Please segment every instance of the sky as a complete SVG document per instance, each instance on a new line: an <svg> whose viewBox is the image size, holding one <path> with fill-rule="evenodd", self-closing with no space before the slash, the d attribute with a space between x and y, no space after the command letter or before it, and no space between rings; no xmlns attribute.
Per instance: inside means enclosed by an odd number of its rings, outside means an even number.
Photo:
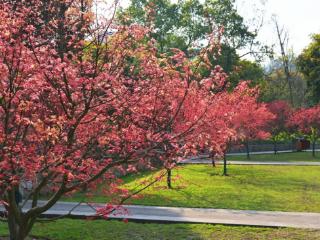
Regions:
<svg viewBox="0 0 320 240"><path fill-rule="evenodd" d="M259 38L260 41L268 44L277 43L276 33L274 25L271 20L272 16L275 14L281 27L282 26L287 30L289 37L289 47L293 49L294 53L299 54L311 41L310 35L314 33L320 33L320 0L236 0L239 14L244 17L246 21L252 21L253 16L257 14L263 15L263 26L260 31Z"/></svg>

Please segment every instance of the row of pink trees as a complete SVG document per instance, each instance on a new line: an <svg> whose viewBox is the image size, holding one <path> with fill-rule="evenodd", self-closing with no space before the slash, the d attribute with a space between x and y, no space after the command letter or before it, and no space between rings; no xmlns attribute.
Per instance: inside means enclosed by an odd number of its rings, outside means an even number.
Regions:
<svg viewBox="0 0 320 240"><path fill-rule="evenodd" d="M258 102L259 92L259 88L249 88L249 82L243 81L231 92L225 91L217 94L215 100L207 111L205 119L201 123L200 127L194 130L193 134L189 135L189 141L196 145L196 144L200 143L199 149L205 149L209 152L214 164L214 158L223 158L224 162L223 175L227 175L227 163L226 154L231 145L245 145L247 150L247 157L250 158L249 151L249 141L260 139L260 140L264 140L270 137L269 127L271 122L275 120L275 115L267 108L267 104ZM171 168L169 168L167 182L168 187L171 188L171 170L176 164L172 164ZM202 97L201 97L195 102L197 106L201 101Z"/></svg>
<svg viewBox="0 0 320 240"><path fill-rule="evenodd" d="M320 137L320 107L319 105L307 108L294 109L290 107L290 105L284 101L275 101L268 104L269 110L276 116L274 120L270 122L270 126L269 126L275 146L274 152L277 153L276 143L284 138L284 136L292 134L296 136L304 137L311 142L312 146L312 155L315 156L315 149L316 143Z"/></svg>

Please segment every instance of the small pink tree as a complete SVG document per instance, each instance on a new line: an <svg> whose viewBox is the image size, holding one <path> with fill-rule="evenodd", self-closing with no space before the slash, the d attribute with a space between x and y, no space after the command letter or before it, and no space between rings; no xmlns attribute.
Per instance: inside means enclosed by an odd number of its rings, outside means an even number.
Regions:
<svg viewBox="0 0 320 240"><path fill-rule="evenodd" d="M209 145L218 146L213 148L216 154L224 157L224 170L223 175L227 175L226 154L230 145L239 141L248 144L248 141L254 139L266 139L269 135L267 128L267 123L274 118L274 115L268 111L265 104L258 103L258 88L249 88L248 82L241 82L235 89L233 92L224 92L218 95L214 104L208 113L207 125L200 129L205 132L208 137L206 141Z"/></svg>
<svg viewBox="0 0 320 240"><path fill-rule="evenodd" d="M265 103L259 103L257 100L259 92L258 88L247 89L247 82L242 82L238 87L235 92L233 98L239 102L237 104L233 105L235 108L233 117L230 123L231 128L235 130L237 134L237 139L238 139L245 144L247 153L247 158L250 159L249 146L249 141L257 139L265 139L269 137L270 133L267 126L269 122L275 118L275 117L268 109Z"/></svg>
<svg viewBox="0 0 320 240"><path fill-rule="evenodd" d="M269 110L269 111L275 115L275 118L271 121L269 123L268 127L270 131L272 140L274 145L274 154L278 153L277 152L277 143L280 139L281 141L282 136L287 130L287 122L291 115L293 111L290 105L285 101L280 100L278 101L274 101L270 103L269 102L267 106Z"/></svg>
<svg viewBox="0 0 320 240"><path fill-rule="evenodd" d="M306 135L307 139L312 143L312 154L314 158L315 156L315 146L320 137L320 131L319 133L320 125L320 106L319 105L309 108L302 108L295 111L289 119L287 125L292 128L298 130L302 134Z"/></svg>

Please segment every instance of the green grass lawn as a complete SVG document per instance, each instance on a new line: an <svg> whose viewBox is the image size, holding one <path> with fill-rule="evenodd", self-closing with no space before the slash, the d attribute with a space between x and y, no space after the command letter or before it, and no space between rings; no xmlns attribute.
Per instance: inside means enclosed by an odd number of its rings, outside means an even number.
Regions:
<svg viewBox="0 0 320 240"><path fill-rule="evenodd" d="M141 223L125 223L118 221L107 221L99 220L93 221L64 219L55 222L36 224L31 235L41 239L60 240L107 240L111 239L118 240L169 240L198 240L202 239L227 240L278 240L290 239L294 240L303 239L313 240L320 239L320 230L307 230L284 228L269 228L247 227L237 227L202 224L163 224L149 223L145 224ZM6 223L0 223L0 237L8 235Z"/></svg>
<svg viewBox="0 0 320 240"><path fill-rule="evenodd" d="M159 182L153 186L145 190L141 199L131 199L129 203L134 204L154 205L163 206L190 207L218 208L233 209L264 210L292 211L311 212L320 212L320 167L310 166L229 166L229 170L230 176L226 177L221 176L222 166L215 168L210 167L210 165L185 165L173 171L174 177L180 176L173 184L174 189L167 189L164 181ZM124 187L132 190L136 188L138 184L156 174L157 173L145 173L143 174L129 176L124 178ZM104 202L108 201L105 197L97 194L88 201ZM70 201L81 201L85 199L84 194L76 194L72 198L64 199Z"/></svg>
<svg viewBox="0 0 320 240"><path fill-rule="evenodd" d="M268 154L254 155L250 155L250 160L253 161L280 161L278 162L285 161L291 162L298 161L302 161L309 162L316 161L314 162L320 161L320 153L316 153L316 157L314 158L312 157L312 153L310 152L291 152L293 153L288 153ZM228 155L227 160L238 161L247 161L247 159L246 155L243 156L229 156Z"/></svg>

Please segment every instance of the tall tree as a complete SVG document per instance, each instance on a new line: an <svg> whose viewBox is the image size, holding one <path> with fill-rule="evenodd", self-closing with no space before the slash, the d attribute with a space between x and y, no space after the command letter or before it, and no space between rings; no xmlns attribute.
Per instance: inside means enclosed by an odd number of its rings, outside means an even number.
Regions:
<svg viewBox="0 0 320 240"><path fill-rule="evenodd" d="M310 101L310 104L314 105L320 102L320 34L314 34L312 37L312 42L308 47L304 49L300 56L298 58L297 64L299 69L307 79L308 91L308 97Z"/></svg>
<svg viewBox="0 0 320 240"><path fill-rule="evenodd" d="M266 102L271 102L279 100L287 101L291 106L290 97L291 99L290 90L286 75L283 68L282 59L273 59L265 71L265 75L264 80L260 82L259 86L261 87L261 95L260 100ZM288 51L288 58L290 69L290 78L292 90L293 104L294 107L302 107L308 105L307 94L307 85L305 80L302 74L298 70L296 66L296 58L292 51Z"/></svg>
<svg viewBox="0 0 320 240"><path fill-rule="evenodd" d="M125 24L139 23L147 26L151 25L153 30L152 35L157 41L160 52L169 52L171 47L176 47L184 51L190 58L200 51L203 46L205 37L214 31L223 29L223 33L221 36L221 57L217 58L213 55L210 59L213 66L220 65L228 73L232 72L239 59L236 51L250 45L256 44L255 38L258 32L250 31L248 26L244 23L244 19L238 14L234 0L207 0L203 2L196 0L185 0L174 3L168 0L133 0L128 8L119 11L118 16L118 21Z"/></svg>
<svg viewBox="0 0 320 240"><path fill-rule="evenodd" d="M287 51L288 43L289 39L288 32L286 32L284 28L279 26L278 20L275 18L273 19L275 26L278 40L281 54L281 60L282 66L288 87L289 91L289 100L291 105L293 106L294 104L293 92L292 79L291 70L290 72L289 57Z"/></svg>

